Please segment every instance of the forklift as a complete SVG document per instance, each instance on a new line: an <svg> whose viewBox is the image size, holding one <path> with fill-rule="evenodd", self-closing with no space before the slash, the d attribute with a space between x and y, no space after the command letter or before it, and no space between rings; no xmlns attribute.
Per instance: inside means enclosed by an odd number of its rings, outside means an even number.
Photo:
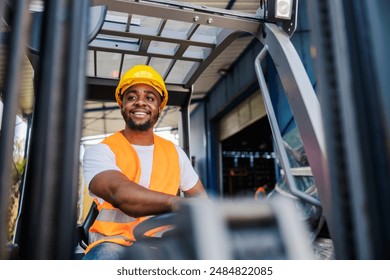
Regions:
<svg viewBox="0 0 390 280"><path fill-rule="evenodd" d="M169 96L168 106L176 107L180 117L180 144L190 157L190 110L194 94L202 76L225 49L241 37L252 36L263 45L253 64L270 125L278 161L282 176L269 198L255 201L214 199L207 202L190 201L183 204L177 212L153 217L140 224L134 233L144 249L139 255L145 259L316 259L315 250L324 239L331 243L331 259L385 259L390 257L390 224L386 219L390 204L387 172L389 168L389 116L387 112L389 86L384 76L390 64L380 63L381 57L389 59L380 40L389 26L387 17L374 17L387 9L386 3L359 0L356 6L347 1L310 1L308 12L313 26L313 55L316 59L318 72L318 89L316 93L291 39L297 27L299 0L261 0L255 15L176 1L66 0L60 1L42 1L42 10L31 11L27 1L1 1L2 34L1 39L3 66L1 92L4 105L0 138L1 228L6 228L14 132L14 122L18 109L20 87L23 82L23 61L27 58L33 70L33 88L35 102L29 123L26 163L21 185L17 224L13 241L6 243L6 232L0 231L0 259L79 259L88 242L88 229L97 214L93 206L82 224L77 223L77 202L79 194L80 141L86 101L112 102L119 76L131 56L134 62L142 58L148 65L157 59L170 59L165 71ZM274 63L296 123L296 129L286 136L281 134L265 73L266 63ZM100 52L120 56L118 78L100 77L97 64ZM143 233L163 225L172 227L165 236L147 237ZM167 28L171 21L188 28L184 31ZM374 52L363 51L367 39ZM355 24L362 32L352 32L350 28ZM211 30L212 34L198 34L198 30ZM164 44L176 44L175 48L163 48ZM368 39L363 33L368 30L373 31ZM94 64L87 68L88 55ZM367 97L372 86L375 93Z"/></svg>

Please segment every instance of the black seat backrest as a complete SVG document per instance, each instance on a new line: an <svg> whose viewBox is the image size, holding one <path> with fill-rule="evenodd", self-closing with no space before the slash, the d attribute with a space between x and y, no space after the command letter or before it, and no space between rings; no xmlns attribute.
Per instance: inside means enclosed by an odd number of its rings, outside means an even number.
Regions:
<svg viewBox="0 0 390 280"><path fill-rule="evenodd" d="M83 223L83 224L78 227L79 239L79 245L84 249L86 249L89 243L89 228L91 227L95 220L99 212L97 208L97 203L93 202L89 211Z"/></svg>

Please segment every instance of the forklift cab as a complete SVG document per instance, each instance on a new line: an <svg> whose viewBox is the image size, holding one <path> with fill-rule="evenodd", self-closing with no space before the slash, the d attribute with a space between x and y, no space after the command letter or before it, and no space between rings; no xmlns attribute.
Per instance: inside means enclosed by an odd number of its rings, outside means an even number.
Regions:
<svg viewBox="0 0 390 280"><path fill-rule="evenodd" d="M255 69L277 146L277 150L287 179L288 190L294 196L315 208L318 216L322 217L321 207L318 196L305 192L307 186L297 187L287 157L285 145L280 133L261 65L262 60L269 54L276 60L282 74L282 81L291 84L293 73L298 71L298 77L291 89L294 110L301 110L297 117L302 124L304 138L310 138L310 157L318 157L323 155L321 119L318 101L300 60L289 39L296 29L298 1L291 1L287 10L274 14L278 9L277 4L261 5L255 15L171 1L151 1L133 2L115 1L108 3L104 1L94 1L90 10L91 21L97 26L89 29L95 31L94 36L90 41L88 47L88 56L89 60L87 80L88 84L86 99L89 103L85 114L91 118L92 114L101 113L96 106L101 106L101 102L115 102L113 93L121 73L135 64L144 63L152 66L160 72L165 80L169 94L168 110L164 110L160 120L169 120L174 115L179 116L180 144L190 157L190 135L189 116L196 103L213 84L213 63L226 56L225 51L234 44L239 45L245 40L258 39L265 46L254 63ZM146 220L135 229L136 235L146 244L151 243L156 247L156 241L143 237L143 232L168 224L175 227L174 232L181 232L180 236L192 236L190 244L198 244L188 252L175 255L163 252L160 258L210 258L213 253L208 254L199 249L206 245L195 243L200 237L188 232L184 233L186 228L202 227L201 220L197 218L182 220L180 216L192 217L197 216L200 208L208 208L194 203L183 206L183 212L164 215ZM237 226L236 218L221 213L218 223L209 222L222 228L215 227L214 231L224 235L224 231L241 232L244 225ZM281 243L275 242L275 255L269 254L270 258L298 258L311 256L306 249L302 249L302 255L287 254ZM218 250L220 258L245 258L245 250L230 248L222 244ZM87 241L87 229L97 211L94 204L84 223L79 227L81 235L80 246L85 249ZM226 208L225 213L231 213L230 207L239 209L248 214L242 201L239 206L215 204L208 207ZM277 213L264 217L256 217L252 222L257 223L264 218L266 226L270 220L284 220ZM217 237L215 239L203 237L203 244L214 244ZM105 77L99 73L116 73L116 78ZM291 242L302 243L298 234ZM251 257L266 259L266 255L259 254ZM286 238L283 246L290 247ZM321 165L313 172L320 173ZM311 168L307 167L312 177Z"/></svg>

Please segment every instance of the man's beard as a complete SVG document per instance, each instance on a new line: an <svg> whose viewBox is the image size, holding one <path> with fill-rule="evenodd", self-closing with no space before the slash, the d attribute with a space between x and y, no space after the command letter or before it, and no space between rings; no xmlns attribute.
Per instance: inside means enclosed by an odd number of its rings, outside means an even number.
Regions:
<svg viewBox="0 0 390 280"><path fill-rule="evenodd" d="M140 124L135 123L131 117L129 116L128 118L127 116L123 110L121 110L121 112L122 116L125 121L126 125L132 130L141 131L143 132L148 130L154 126L154 125L157 121L159 117L160 112L152 118L145 122Z"/></svg>

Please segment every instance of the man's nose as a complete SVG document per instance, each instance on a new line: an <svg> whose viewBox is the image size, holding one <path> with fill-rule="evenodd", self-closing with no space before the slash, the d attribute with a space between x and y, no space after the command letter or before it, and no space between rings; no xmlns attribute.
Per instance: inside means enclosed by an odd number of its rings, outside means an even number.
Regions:
<svg viewBox="0 0 390 280"><path fill-rule="evenodd" d="M135 103L135 104L139 106L143 106L146 105L145 99L143 98L138 98Z"/></svg>

